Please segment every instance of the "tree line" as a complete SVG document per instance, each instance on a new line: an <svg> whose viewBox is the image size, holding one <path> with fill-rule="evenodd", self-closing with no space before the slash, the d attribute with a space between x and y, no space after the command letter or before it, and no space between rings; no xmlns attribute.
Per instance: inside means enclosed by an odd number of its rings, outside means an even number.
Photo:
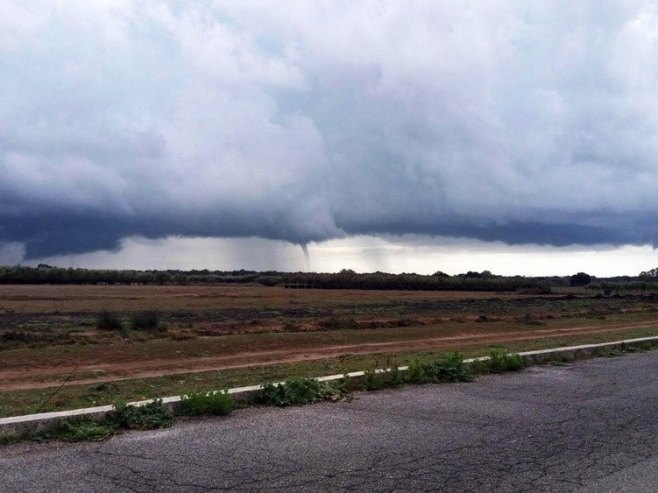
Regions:
<svg viewBox="0 0 658 493"><path fill-rule="evenodd" d="M346 269L336 273L297 272L291 273L272 271L261 272L246 270L223 271L217 270L127 270L65 268L41 264L37 267L19 266L0 266L0 284L144 284L148 285L179 284L258 284L266 286L283 286L296 289L309 288L326 289L403 290L457 290L480 291L518 291L533 294L545 294L558 287L583 287L613 293L621 293L631 291L658 291L658 269L654 270L655 274L632 277L597 278L583 272L568 276L536 277L494 275L489 271L472 271L452 276L440 271L430 275L411 273L393 274L381 272L361 273Z"/></svg>

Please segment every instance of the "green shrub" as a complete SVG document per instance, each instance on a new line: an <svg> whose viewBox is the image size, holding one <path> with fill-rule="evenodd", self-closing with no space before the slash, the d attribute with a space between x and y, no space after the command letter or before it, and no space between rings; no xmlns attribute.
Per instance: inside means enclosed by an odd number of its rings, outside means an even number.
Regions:
<svg viewBox="0 0 658 493"><path fill-rule="evenodd" d="M498 350L493 350L490 354L490 358L487 362L488 370L491 373L500 373L521 370L524 366L523 358L517 354L511 354Z"/></svg>
<svg viewBox="0 0 658 493"><path fill-rule="evenodd" d="M410 363L407 371L405 375L405 381L409 383L419 384L423 383L427 383L429 380L428 370L429 365L420 361L416 359Z"/></svg>
<svg viewBox="0 0 658 493"><path fill-rule="evenodd" d="M133 314L131 320L131 325L132 329L137 330L160 330L162 326L160 324L160 316L158 312L154 311L141 311Z"/></svg>
<svg viewBox="0 0 658 493"><path fill-rule="evenodd" d="M287 406L308 404L322 400L337 401L349 400L352 396L348 393L351 389L352 382L349 376L345 376L340 383L320 382L314 379L309 378L295 379L290 379L282 384L274 385L270 383L264 385L256 401L261 404L278 406L282 407Z"/></svg>
<svg viewBox="0 0 658 493"><path fill-rule="evenodd" d="M463 355L459 353L450 353L440 360L433 363L433 377L435 382L443 382L447 383L456 382L468 382L473 381L473 377L472 373L464 363Z"/></svg>
<svg viewBox="0 0 658 493"><path fill-rule="evenodd" d="M136 406L128 405L124 402L119 402L114 405L115 410L108 414L107 421L125 429L153 429L166 427L171 425L174 419L172 413L165 409L160 398L142 406Z"/></svg>
<svg viewBox="0 0 658 493"><path fill-rule="evenodd" d="M345 373L342 379L339 384L340 387L345 390L348 391L352 390L354 388L352 379L348 373Z"/></svg>
<svg viewBox="0 0 658 493"><path fill-rule="evenodd" d="M350 392L350 388L343 386L342 382L337 384L328 382L321 382L319 387L318 398L320 400L324 400L333 402L342 401L349 401L353 398Z"/></svg>
<svg viewBox="0 0 658 493"><path fill-rule="evenodd" d="M307 378L302 379L288 379L285 383L274 385L270 383L264 385L258 400L261 403L269 405L281 406L300 405L310 403L319 400L320 386L318 380Z"/></svg>
<svg viewBox="0 0 658 493"><path fill-rule="evenodd" d="M123 330L123 325L121 320L116 313L107 310L103 310L97 317L96 322L96 328L100 330Z"/></svg>
<svg viewBox="0 0 658 493"><path fill-rule="evenodd" d="M400 386L404 383L404 378L397 365L393 365L388 371L377 372L375 369L366 371L364 372L364 376L362 388L369 391Z"/></svg>
<svg viewBox="0 0 658 493"><path fill-rule="evenodd" d="M385 379L382 373L379 373L374 369L370 370L366 370L364 373L363 388L370 391L384 388L386 385Z"/></svg>
<svg viewBox="0 0 658 493"><path fill-rule="evenodd" d="M390 370L387 374L387 382L390 387L396 387L402 385L404 382L403 376L399 369L397 365L393 365Z"/></svg>
<svg viewBox="0 0 658 493"><path fill-rule="evenodd" d="M471 366L472 372L476 374L482 374L489 373L489 365L488 360L476 359L472 362Z"/></svg>
<svg viewBox="0 0 658 493"><path fill-rule="evenodd" d="M230 414L234 407L234 401L231 395L224 391L220 392L210 392L206 393L200 392L192 392L183 396L177 410L178 414L190 416L209 415L225 416Z"/></svg>
<svg viewBox="0 0 658 493"><path fill-rule="evenodd" d="M463 355L459 353L452 353L445 356L441 360L430 362L423 362L416 360L411 363L405 377L406 382L418 384L427 383L440 383L463 382L468 382L473 380L472 373L464 363Z"/></svg>

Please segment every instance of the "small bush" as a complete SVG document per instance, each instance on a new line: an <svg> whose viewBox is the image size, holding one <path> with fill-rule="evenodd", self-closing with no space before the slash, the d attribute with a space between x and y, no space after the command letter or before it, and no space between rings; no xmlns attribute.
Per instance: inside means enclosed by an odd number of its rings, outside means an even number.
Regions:
<svg viewBox="0 0 658 493"><path fill-rule="evenodd" d="M339 385L342 389L348 390L348 391L353 389L353 383L352 379L348 373L345 373Z"/></svg>
<svg viewBox="0 0 658 493"><path fill-rule="evenodd" d="M322 400L337 401L350 399L349 391L351 390L351 379L347 375L340 383L318 382L317 380L309 378L295 379L289 379L285 383L274 385L270 383L264 385L257 400L259 404L272 405L282 407L294 405L300 405L312 403Z"/></svg>
<svg viewBox="0 0 658 493"><path fill-rule="evenodd" d="M374 370L368 370L364 372L364 382L363 386L365 389L370 391L384 388L386 385L385 379L382 373L379 373Z"/></svg>
<svg viewBox="0 0 658 493"><path fill-rule="evenodd" d="M459 353L453 353L447 355L438 361L430 362L422 362L418 360L411 363L405 377L406 382L419 384L426 383L441 383L464 382L469 382L473 380L472 372L464 365L463 356Z"/></svg>
<svg viewBox="0 0 658 493"><path fill-rule="evenodd" d="M343 386L342 384L337 384L326 382L321 382L319 387L318 398L320 400L324 400L333 402L342 401L350 401L352 398L350 391L351 389Z"/></svg>
<svg viewBox="0 0 658 493"><path fill-rule="evenodd" d="M402 374L396 364L394 365L387 371L378 372L375 370L369 370L364 372L363 384L361 388L369 391L395 387L402 385L404 381Z"/></svg>
<svg viewBox="0 0 658 493"><path fill-rule="evenodd" d="M132 329L137 330L158 330L161 328L160 321L160 316L158 312L154 311L141 311L133 314L131 320L131 325Z"/></svg>
<svg viewBox="0 0 658 493"><path fill-rule="evenodd" d="M318 380L307 378L302 379L289 379L283 384L272 385L270 382L263 387L259 401L264 404L278 406L282 407L294 405L300 405L314 402L319 399L320 387Z"/></svg>
<svg viewBox="0 0 658 493"><path fill-rule="evenodd" d="M490 358L486 363L488 368L488 372L493 373L500 373L521 370L524 366L523 358L517 354L509 354L503 351L495 350L490 352Z"/></svg>
<svg viewBox="0 0 658 493"><path fill-rule="evenodd" d="M114 405L115 410L108 414L107 421L125 429L153 429L167 427L172 424L174 418L172 414L164 408L161 398L141 406L134 406L128 405L124 402L119 402Z"/></svg>
<svg viewBox="0 0 658 493"><path fill-rule="evenodd" d="M97 317L96 322L96 328L100 330L119 330L119 331L123 329L123 325L121 320L117 314L113 312L107 310L103 310Z"/></svg>
<svg viewBox="0 0 658 493"><path fill-rule="evenodd" d="M192 392L183 396L177 410L178 414L189 416L208 415L225 416L230 414L234 407L234 401L231 395L225 392L210 392L206 393L200 392Z"/></svg>
<svg viewBox="0 0 658 493"><path fill-rule="evenodd" d="M411 362L405 375L405 381L409 383L413 383L418 384L425 383L429 382L429 374L428 376L429 365L418 360L415 360Z"/></svg>
<svg viewBox="0 0 658 493"><path fill-rule="evenodd" d="M396 387L402 385L404 382L402 374L399 369L397 365L393 365L387 375L388 379L387 380L388 384L392 387Z"/></svg>
<svg viewBox="0 0 658 493"><path fill-rule="evenodd" d="M433 368L435 381L442 383L463 382L468 382L473 381L473 376L471 372L464 364L464 359L462 354L458 353L450 353L440 360L434 363Z"/></svg>

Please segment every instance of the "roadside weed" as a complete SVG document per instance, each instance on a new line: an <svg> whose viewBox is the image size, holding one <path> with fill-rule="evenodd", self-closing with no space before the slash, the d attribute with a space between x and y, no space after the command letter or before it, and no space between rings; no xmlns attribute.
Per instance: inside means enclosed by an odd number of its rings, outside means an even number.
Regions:
<svg viewBox="0 0 658 493"><path fill-rule="evenodd" d="M191 392L183 396L181 401L177 409L177 414L189 416L209 415L222 416L230 415L234 407L234 399L225 391L217 392Z"/></svg>
<svg viewBox="0 0 658 493"><path fill-rule="evenodd" d="M118 426L104 420L99 422L88 420L82 420L78 421L64 422L47 429L36 433L33 438L38 441L44 440L55 439L72 442L87 441L94 441L103 440L108 438L116 433Z"/></svg>
<svg viewBox="0 0 658 493"><path fill-rule="evenodd" d="M170 426L173 422L174 418L172 414L163 406L161 398L140 406L127 405L124 401L115 403L115 410L108 414L107 418L108 422L116 424L118 427L126 429L156 429Z"/></svg>

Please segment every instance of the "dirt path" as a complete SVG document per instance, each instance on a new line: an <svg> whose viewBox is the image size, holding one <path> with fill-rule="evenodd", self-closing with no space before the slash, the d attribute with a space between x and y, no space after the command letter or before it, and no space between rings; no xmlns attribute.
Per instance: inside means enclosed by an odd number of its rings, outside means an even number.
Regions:
<svg viewBox="0 0 658 493"><path fill-rule="evenodd" d="M525 333L516 331L479 334L469 334L390 342L325 346L254 352L242 352L223 356L188 358L176 360L166 359L154 359L129 362L84 365L50 368L29 368L18 370L0 370L0 391L40 388L98 383L136 378L155 377L167 375L280 364L323 359L349 354L393 353L409 351L426 351L452 348L468 344L490 344L543 339L553 337L599 334L658 325L658 320L614 325L584 326L550 329L540 329ZM89 376L90 372L98 375Z"/></svg>

